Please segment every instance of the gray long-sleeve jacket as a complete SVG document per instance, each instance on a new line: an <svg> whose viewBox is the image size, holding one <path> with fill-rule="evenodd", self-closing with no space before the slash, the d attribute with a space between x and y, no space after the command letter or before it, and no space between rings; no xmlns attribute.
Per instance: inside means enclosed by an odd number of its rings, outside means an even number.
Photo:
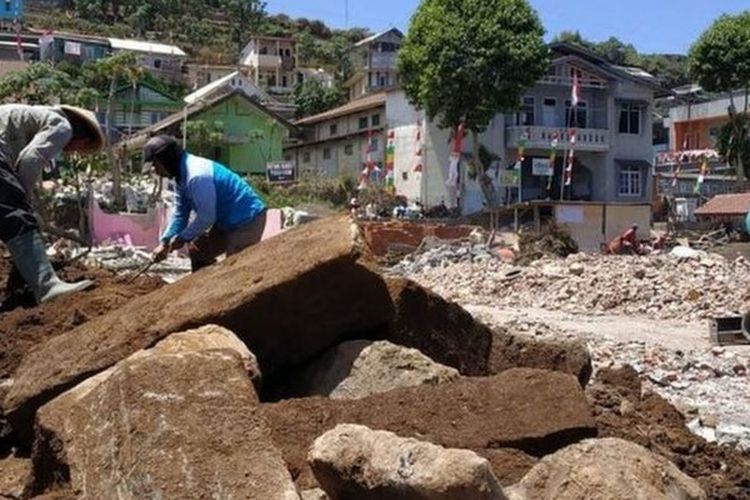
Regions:
<svg viewBox="0 0 750 500"><path fill-rule="evenodd" d="M17 104L0 105L0 161L10 166L17 174L27 194L31 195L33 188L43 169L47 165L61 152L71 139L73 134L71 126L63 112L54 107Z"/></svg>

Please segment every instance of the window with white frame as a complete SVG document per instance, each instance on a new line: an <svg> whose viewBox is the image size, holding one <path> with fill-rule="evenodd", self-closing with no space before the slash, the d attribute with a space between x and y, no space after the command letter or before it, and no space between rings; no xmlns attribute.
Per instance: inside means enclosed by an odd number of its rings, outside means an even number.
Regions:
<svg viewBox="0 0 750 500"><path fill-rule="evenodd" d="M579 101L575 109L573 109L571 100L566 100L565 104L566 106L566 122L568 127L579 128L587 128L588 107L587 102Z"/></svg>
<svg viewBox="0 0 750 500"><path fill-rule="evenodd" d="M642 172L640 167L631 165L622 165L619 176L619 195L626 197L638 197L642 195Z"/></svg>
<svg viewBox="0 0 750 500"><path fill-rule="evenodd" d="M535 97L525 96L527 97L523 97L522 104L520 110L516 115L516 126L534 126L535 110Z"/></svg>
<svg viewBox="0 0 750 500"><path fill-rule="evenodd" d="M620 105L619 126L619 134L628 134L639 135L641 127L641 107L639 104L631 103L624 103Z"/></svg>

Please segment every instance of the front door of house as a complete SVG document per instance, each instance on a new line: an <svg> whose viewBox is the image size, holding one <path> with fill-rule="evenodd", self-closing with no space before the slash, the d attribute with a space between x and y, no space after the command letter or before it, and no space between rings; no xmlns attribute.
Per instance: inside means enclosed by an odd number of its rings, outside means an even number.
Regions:
<svg viewBox="0 0 750 500"><path fill-rule="evenodd" d="M555 98L544 98L543 104L542 117L543 126L549 127L553 127L557 126L556 121L556 112L557 102Z"/></svg>

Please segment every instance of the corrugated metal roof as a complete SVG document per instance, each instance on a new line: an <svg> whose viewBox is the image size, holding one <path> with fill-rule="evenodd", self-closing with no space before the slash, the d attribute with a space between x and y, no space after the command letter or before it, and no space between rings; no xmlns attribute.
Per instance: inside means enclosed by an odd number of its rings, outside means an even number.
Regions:
<svg viewBox="0 0 750 500"><path fill-rule="evenodd" d="M740 193L738 194L732 194L718 195L696 210L695 214L707 216L720 215L733 215L742 216L750 212L750 193Z"/></svg>
<svg viewBox="0 0 750 500"><path fill-rule="evenodd" d="M390 28L390 29L377 33L366 38L354 44L354 47L359 47L367 44L374 41L383 36L389 33L393 32L403 39L403 35L404 36L402 32L396 28Z"/></svg>
<svg viewBox="0 0 750 500"><path fill-rule="evenodd" d="M184 57L188 55L185 52L177 46L147 41L131 40L112 38L108 38L109 42L113 49L164 55L182 56Z"/></svg>
<svg viewBox="0 0 750 500"><path fill-rule="evenodd" d="M341 106L325 112L296 121L294 125L308 125L321 122L327 120L356 113L362 111L385 105L386 101L386 92L379 92L355 100Z"/></svg>

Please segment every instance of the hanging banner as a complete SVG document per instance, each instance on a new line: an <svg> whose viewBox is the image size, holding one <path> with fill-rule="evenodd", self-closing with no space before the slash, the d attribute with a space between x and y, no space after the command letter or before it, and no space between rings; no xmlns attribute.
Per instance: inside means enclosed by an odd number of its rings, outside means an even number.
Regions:
<svg viewBox="0 0 750 500"><path fill-rule="evenodd" d="M500 174L499 180L501 186L510 187L517 187L519 183L521 171L516 169L512 169L508 170L502 170Z"/></svg>
<svg viewBox="0 0 750 500"><path fill-rule="evenodd" d="M553 176L553 169L552 164L550 158L533 158L532 161L532 176Z"/></svg>

